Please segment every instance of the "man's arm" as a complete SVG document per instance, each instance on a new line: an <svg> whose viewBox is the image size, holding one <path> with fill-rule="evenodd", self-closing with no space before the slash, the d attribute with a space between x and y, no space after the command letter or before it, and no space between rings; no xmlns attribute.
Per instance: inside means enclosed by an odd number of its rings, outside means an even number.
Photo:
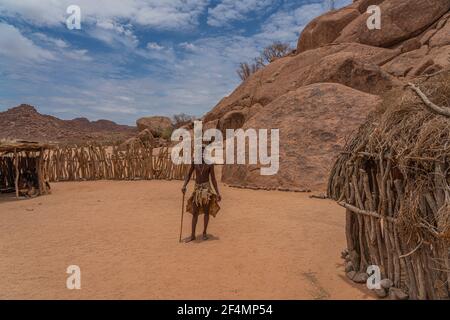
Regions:
<svg viewBox="0 0 450 320"><path fill-rule="evenodd" d="M211 180L214 187L216 191L217 195L218 201L221 201L221 196L218 187L215 175L215 169L214 165L212 165L211 170Z"/></svg>
<svg viewBox="0 0 450 320"><path fill-rule="evenodd" d="M184 184L182 188L182 192L185 193L186 191L187 184L189 183L191 177L193 172L194 172L194 164L192 164L187 175L186 175Z"/></svg>

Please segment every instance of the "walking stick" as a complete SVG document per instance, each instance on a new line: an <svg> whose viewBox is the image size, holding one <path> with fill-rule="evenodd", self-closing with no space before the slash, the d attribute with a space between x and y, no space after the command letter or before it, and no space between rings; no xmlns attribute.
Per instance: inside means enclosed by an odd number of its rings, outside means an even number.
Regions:
<svg viewBox="0 0 450 320"><path fill-rule="evenodd" d="M179 241L181 244L182 232L183 225L184 211L185 193L186 192L183 192L182 201L182 208L181 223L180 230Z"/></svg>

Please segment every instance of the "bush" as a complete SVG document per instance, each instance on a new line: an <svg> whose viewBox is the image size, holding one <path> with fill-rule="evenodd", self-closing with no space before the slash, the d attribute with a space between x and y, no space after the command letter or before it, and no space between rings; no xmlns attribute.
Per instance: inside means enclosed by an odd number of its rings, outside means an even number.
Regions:
<svg viewBox="0 0 450 320"><path fill-rule="evenodd" d="M242 81L244 81L254 73L259 70L258 64L256 63L248 64L250 63L245 62L244 63L240 63L240 65L236 72Z"/></svg>
<svg viewBox="0 0 450 320"><path fill-rule="evenodd" d="M181 114L177 114L173 115L172 119L173 125L175 129L179 128L192 122L196 119L196 117L191 115L188 115L184 113L179 113Z"/></svg>
<svg viewBox="0 0 450 320"><path fill-rule="evenodd" d="M172 128L168 128L164 129L161 133L160 139L161 138L165 140L170 140L171 138L172 132L175 130Z"/></svg>
<svg viewBox="0 0 450 320"><path fill-rule="evenodd" d="M275 42L270 45L264 48L259 57L254 59L253 63L248 63L246 62L240 63L239 67L236 72L242 81L244 81L254 73L263 68L268 64L274 61L275 59L283 57L290 53L292 49L288 43Z"/></svg>
<svg viewBox="0 0 450 320"><path fill-rule="evenodd" d="M290 53L292 49L289 44L280 42L276 42L271 45L265 48L264 49L260 56L258 60L264 66L270 63L276 59L279 58L283 57Z"/></svg>

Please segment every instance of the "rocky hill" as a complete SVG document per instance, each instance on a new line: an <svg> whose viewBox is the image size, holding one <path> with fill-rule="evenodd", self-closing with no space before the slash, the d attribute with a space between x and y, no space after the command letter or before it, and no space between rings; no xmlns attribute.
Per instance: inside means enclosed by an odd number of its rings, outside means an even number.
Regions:
<svg viewBox="0 0 450 320"><path fill-rule="evenodd" d="M306 188L316 190L324 190L329 170L346 139L381 102L383 94L391 89L401 87L414 78L433 74L450 66L450 0L357 0L347 7L327 13L313 20L301 33L296 51L288 56L276 60L247 79L229 96L222 99L204 118L207 127L216 127L222 130L229 128L276 128L280 129L280 172L274 176L261 176L257 165L225 165L222 180L228 184L277 188ZM369 5L379 5L381 12L381 30L369 30L367 24L370 14L365 12Z"/></svg>
<svg viewBox="0 0 450 320"><path fill-rule="evenodd" d="M119 125L111 121L106 120L90 121L85 118L78 118L71 120L62 120L52 116L40 114L33 106L27 105L21 105L0 113L0 138L21 139L37 141L71 143L77 143L89 141L105 142L116 141L122 141L135 135L137 131L135 127Z"/></svg>

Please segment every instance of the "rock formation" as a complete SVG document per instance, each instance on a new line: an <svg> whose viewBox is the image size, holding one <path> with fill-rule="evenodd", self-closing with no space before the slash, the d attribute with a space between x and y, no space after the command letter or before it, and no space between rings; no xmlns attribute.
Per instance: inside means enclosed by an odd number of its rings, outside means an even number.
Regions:
<svg viewBox="0 0 450 320"><path fill-rule="evenodd" d="M296 53L276 60L252 75L204 116L205 126L218 128L223 131L228 128L280 128L280 171L276 176L262 177L253 165L224 166L223 180L229 184L245 186L303 188L322 190L325 186L328 172L346 137L363 122L367 114L383 100L379 97L390 89L402 86L412 78L432 74L450 66L450 0L359 0L344 8L327 13L313 20L301 33ZM369 30L366 23L370 14L365 12L370 5L379 5L381 12L381 30Z"/></svg>
<svg viewBox="0 0 450 320"><path fill-rule="evenodd" d="M291 91L275 100L250 119L244 124L243 129L252 128L278 128L280 132L280 166L278 174L269 176L260 175L259 165L226 165L223 170L223 182L234 184L239 181L244 181L249 185L273 188L282 187L295 189L300 188L320 189L323 183L328 177L328 171L319 165L332 163L336 154L340 149L348 133L347 123L362 123L366 117L367 112L373 110L381 100L378 96L362 92L340 84L332 83L316 83Z"/></svg>
<svg viewBox="0 0 450 320"><path fill-rule="evenodd" d="M146 129L150 130L154 137L160 137L164 135L164 133L170 132L173 128L172 122L170 118L161 116L155 116L151 117L147 117L141 118L136 121L137 126L139 131L142 131Z"/></svg>

